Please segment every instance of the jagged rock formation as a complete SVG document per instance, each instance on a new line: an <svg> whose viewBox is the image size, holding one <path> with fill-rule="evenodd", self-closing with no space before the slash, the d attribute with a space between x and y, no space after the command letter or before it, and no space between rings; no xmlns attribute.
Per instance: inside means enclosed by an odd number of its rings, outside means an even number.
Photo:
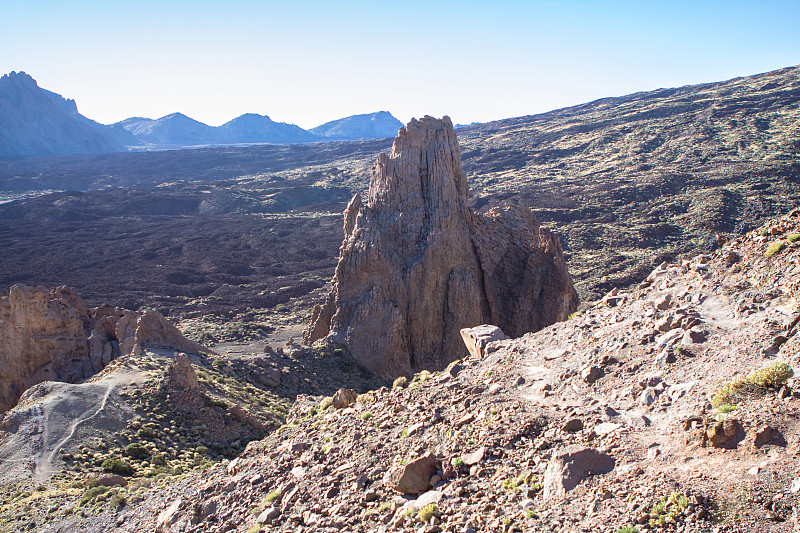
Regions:
<svg viewBox="0 0 800 533"><path fill-rule="evenodd" d="M131 353L141 346L163 346L186 352L197 352L204 347L187 339L157 311L150 310L140 313L114 308L107 304L91 310L72 288L60 287L55 289L31 288L19 283L0 296L0 412L4 412L15 405L22 393L31 386L46 381L78 382L97 373L117 357Z"/></svg>
<svg viewBox="0 0 800 533"><path fill-rule="evenodd" d="M303 338L308 344L327 336L334 341L347 345L354 357L372 371L389 378L416 370L441 368L466 353L458 330L484 323L495 324L514 337L566 318L577 307L578 299L569 276L558 239L541 227L528 210L508 205L480 216L469 209L467 181L461 166L459 146L450 119L426 117L401 129L389 155L381 154L372 171L367 206L355 195L344 213L344 237L332 289L324 305L317 307Z"/></svg>

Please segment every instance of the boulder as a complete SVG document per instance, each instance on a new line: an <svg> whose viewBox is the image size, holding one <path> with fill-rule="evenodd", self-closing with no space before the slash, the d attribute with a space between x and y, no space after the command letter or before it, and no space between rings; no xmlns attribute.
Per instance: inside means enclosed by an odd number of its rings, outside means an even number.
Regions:
<svg viewBox="0 0 800 533"><path fill-rule="evenodd" d="M612 471L615 466L615 458L591 448L576 446L572 446L554 454L548 465L543 478L543 495L545 499L560 498L573 489L588 475L607 473Z"/></svg>
<svg viewBox="0 0 800 533"><path fill-rule="evenodd" d="M489 343L508 339L501 329L496 326L485 324L471 328L462 328L460 331L461 336L471 356L476 358L480 358L486 355L486 348Z"/></svg>
<svg viewBox="0 0 800 533"><path fill-rule="evenodd" d="M196 391L200 389L200 385L193 367L189 358L185 353L176 353L173 360L168 369L168 382L170 386L178 390L185 391Z"/></svg>
<svg viewBox="0 0 800 533"><path fill-rule="evenodd" d="M358 397L357 393L353 390L344 388L341 388L334 394L332 404L334 408L339 409L347 408L356 402Z"/></svg>
<svg viewBox="0 0 800 533"><path fill-rule="evenodd" d="M381 154L372 171L366 205L356 194L344 212L344 237L331 289L324 303L316 307L302 338L307 345L324 338L347 346L354 358L371 371L389 379L424 369L440 370L466 354L459 330L491 322L513 337L567 318L577 307L578 296L569 277L559 239L541 226L529 209L510 205L494 208L480 215L469 208L467 181L461 165L459 148L450 118L412 120L395 138L391 155Z"/></svg>
<svg viewBox="0 0 800 533"><path fill-rule="evenodd" d="M385 485L403 494L416 494L431 489L430 480L437 470L436 461L434 454L430 452L404 465L399 465L389 470L386 475L384 481Z"/></svg>

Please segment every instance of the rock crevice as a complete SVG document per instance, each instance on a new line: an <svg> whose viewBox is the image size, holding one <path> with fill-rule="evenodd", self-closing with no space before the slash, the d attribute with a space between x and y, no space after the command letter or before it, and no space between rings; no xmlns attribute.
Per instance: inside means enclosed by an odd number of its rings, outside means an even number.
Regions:
<svg viewBox="0 0 800 533"><path fill-rule="evenodd" d="M347 346L354 357L370 370L388 378L423 369L439 369L466 354L459 330L491 321L514 337L564 319L577 307L578 298L566 268L559 240L542 227L528 209L509 205L496 208L481 216L469 208L467 180L461 166L459 146L450 119L422 118L401 129L389 155L381 154L372 170L367 205L356 194L344 212L344 235L332 289L323 305L317 307L303 337L308 344L325 337Z"/></svg>

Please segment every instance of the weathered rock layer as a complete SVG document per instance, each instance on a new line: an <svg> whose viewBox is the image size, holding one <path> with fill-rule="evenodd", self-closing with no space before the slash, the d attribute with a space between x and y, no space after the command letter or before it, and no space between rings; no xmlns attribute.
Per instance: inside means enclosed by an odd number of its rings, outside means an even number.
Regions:
<svg viewBox="0 0 800 533"><path fill-rule="evenodd" d="M72 288L62 287L54 289L32 288L19 284L11 287L8 292L0 296L0 412L6 411L15 405L23 392L30 387L44 381L78 382L97 373L117 357L129 354L138 346L161 346L195 353L204 347L187 339L157 311L133 312L104 305L91 310Z"/></svg>
<svg viewBox="0 0 800 533"><path fill-rule="evenodd" d="M401 129L389 155L381 154L372 171L367 206L355 195L344 212L344 236L332 289L325 303L317 307L303 338L308 344L325 337L348 346L354 357L372 371L389 378L421 369L438 369L466 354L459 329L491 322L513 336L536 330L568 316L577 307L578 299L569 276L558 239L540 226L528 209L508 205L492 209L482 216L469 209L467 180L461 166L459 147L450 119L426 117Z"/></svg>

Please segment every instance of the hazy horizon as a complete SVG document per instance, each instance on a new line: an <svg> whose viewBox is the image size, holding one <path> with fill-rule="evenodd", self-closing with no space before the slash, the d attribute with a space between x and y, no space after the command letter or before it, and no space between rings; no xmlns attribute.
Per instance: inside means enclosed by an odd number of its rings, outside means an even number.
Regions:
<svg viewBox="0 0 800 533"><path fill-rule="evenodd" d="M308 129L342 117L386 110L403 122L424 115L449 115L455 123L483 122L542 112L612 96L758 74L800 63L800 39L796 39L800 5L787 1L674 2L500 1L490 6L474 1L405 2L401 3L349 1L330 3L311 0L288 3L247 1L101 2L93 0L70 2L8 0L0 27L0 46L8 52L0 58L0 73L25 70L44 88L75 100L82 115L108 125L130 117L158 118L177 112L215 127L245 113L256 113Z"/></svg>

